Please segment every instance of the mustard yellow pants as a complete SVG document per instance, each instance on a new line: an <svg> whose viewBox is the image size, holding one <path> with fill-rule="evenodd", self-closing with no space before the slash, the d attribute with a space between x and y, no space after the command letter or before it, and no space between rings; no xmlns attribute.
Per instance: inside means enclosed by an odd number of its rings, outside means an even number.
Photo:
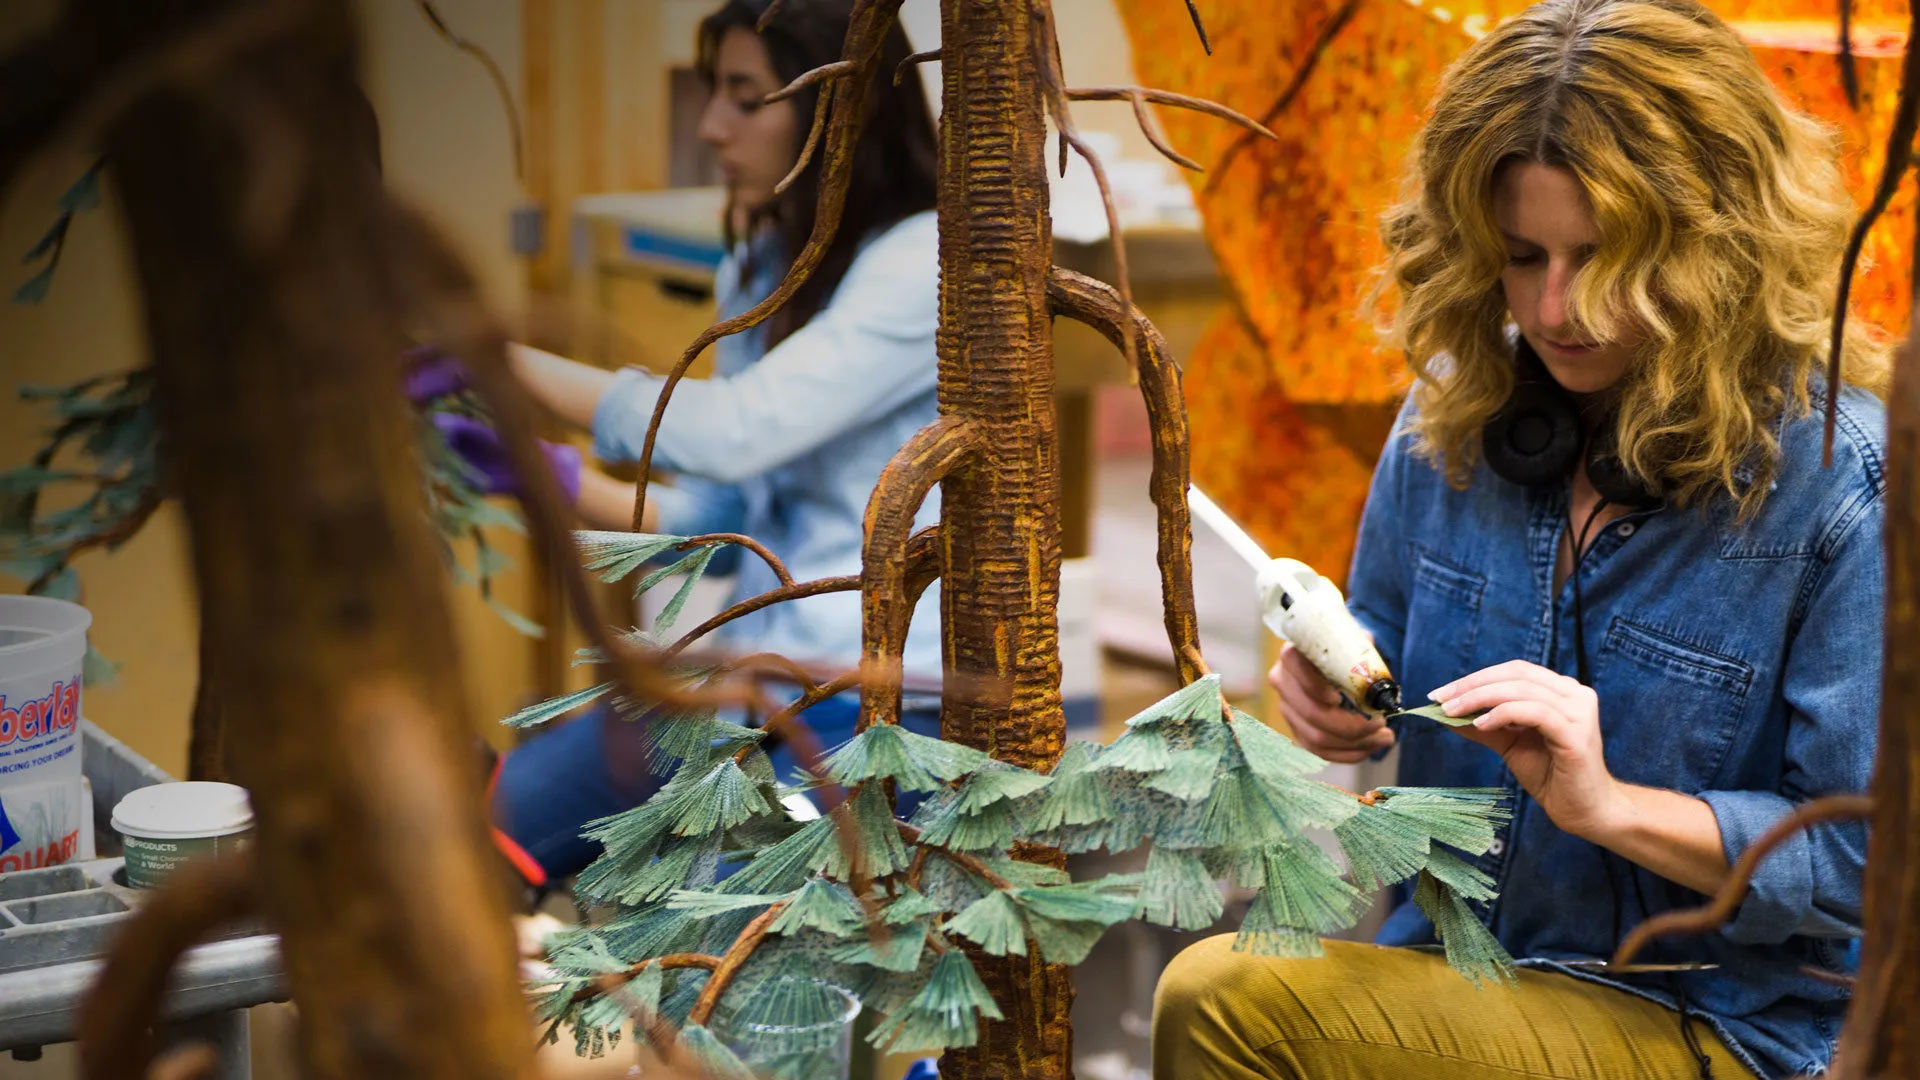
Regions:
<svg viewBox="0 0 1920 1080"><path fill-rule="evenodd" d="M1323 959L1280 959L1233 952L1231 934L1205 940L1181 952L1162 976L1156 995L1152 1053L1155 1080L1273 1080L1277 1078L1412 1080L1548 1078L1552 1080L1697 1079L1701 1071L1681 1036L1678 1014L1637 996L1553 972L1521 969L1517 985L1475 989L1433 953L1335 941L1326 942ZM1752 1075L1703 1022L1692 1028L1718 1080L1751 1080Z"/></svg>

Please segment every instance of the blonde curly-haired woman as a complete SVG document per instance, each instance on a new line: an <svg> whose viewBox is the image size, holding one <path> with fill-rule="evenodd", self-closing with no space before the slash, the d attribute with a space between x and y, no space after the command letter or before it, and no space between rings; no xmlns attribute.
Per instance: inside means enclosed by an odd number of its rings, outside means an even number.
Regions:
<svg viewBox="0 0 1920 1080"><path fill-rule="evenodd" d="M1648 957L1686 970L1624 974L1587 967L1651 914L1701 903L1755 839L1805 799L1866 788L1875 748L1881 661L1885 348L1863 328L1848 334L1842 387L1822 379L1838 262L1852 214L1829 131L1783 104L1735 33L1693 0L1547 0L1499 24L1450 69L1410 161L1407 194L1385 219L1389 340L1408 354L1416 384L1374 478L1350 579L1351 606L1408 686L1477 721L1452 729L1414 718L1388 726L1340 709L1336 692L1289 652L1271 674L1295 737L1325 758L1355 762L1402 743L1400 783L1506 788L1515 814L1478 865L1501 891L1476 911L1522 966L1515 983L1476 990L1416 946L1433 941L1433 927L1403 895L1374 945L1327 942L1324 957L1285 959L1235 953L1227 936L1187 949L1162 978L1154 1023L1156 1077L1778 1077L1826 1071L1848 996L1830 977L1855 971L1866 827L1844 823L1812 828L1765 860L1734 920L1716 935L1664 942ZM1831 395L1839 398L1834 462L1823 469L1820 416Z"/></svg>

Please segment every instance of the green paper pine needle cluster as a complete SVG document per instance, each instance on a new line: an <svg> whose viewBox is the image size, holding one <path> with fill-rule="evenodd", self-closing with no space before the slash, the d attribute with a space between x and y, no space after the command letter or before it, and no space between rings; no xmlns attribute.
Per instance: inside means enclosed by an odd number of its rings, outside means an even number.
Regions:
<svg viewBox="0 0 1920 1080"><path fill-rule="evenodd" d="M1465 858L1485 853L1506 813L1496 791L1387 788L1364 799L1311 778L1324 763L1259 721L1224 708L1218 678L1198 680L1134 718L1113 745L1072 744L1049 775L1017 769L970 749L891 726L873 726L831 752L820 768L847 795L826 817L791 820L756 732L709 713L656 723L653 745L671 771L665 786L648 803L594 824L589 832L606 850L578 881L580 891L617 909L610 921L566 934L549 960L555 975L541 987L544 1015L590 1052L631 1023L581 991L606 974L679 952L723 958L758 917L778 909L709 1016L690 1016L710 973L700 966L645 972L646 985L624 996L670 1025L722 1071L745 1067L802 1077L851 998L881 1017L870 1041L895 1051L932 1052L975 1044L980 1019L1001 1016L962 945L993 955L1039 955L1071 965L1084 959L1106 928L1135 917L1189 931L1210 927L1224 910L1223 881L1255 891L1235 948L1271 956L1317 956L1322 936L1353 925L1369 892L1416 877L1415 896L1438 928L1450 962L1474 981L1508 977L1512 964L1468 904L1493 897L1492 882ZM1151 847L1143 872L1077 882L1058 869L1015 861L1009 851L1020 840L1077 852ZM589 555L604 572L630 573L674 547L669 538L626 538L626 546L596 539ZM893 819L887 787L927 795L909 823ZM1348 875L1307 834L1328 831L1347 855Z"/></svg>

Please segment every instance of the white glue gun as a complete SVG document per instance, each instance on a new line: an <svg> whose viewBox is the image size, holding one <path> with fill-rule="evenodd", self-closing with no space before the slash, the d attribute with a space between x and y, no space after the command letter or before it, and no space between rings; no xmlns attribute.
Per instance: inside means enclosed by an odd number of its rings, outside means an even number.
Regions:
<svg viewBox="0 0 1920 1080"><path fill-rule="evenodd" d="M1400 711L1400 687L1369 637L1347 609L1342 593L1331 581L1296 559L1269 559L1258 543L1196 487L1189 487L1189 505L1194 514L1221 535L1256 572L1256 589L1264 622L1275 634L1298 649L1356 710L1369 715L1385 715Z"/></svg>

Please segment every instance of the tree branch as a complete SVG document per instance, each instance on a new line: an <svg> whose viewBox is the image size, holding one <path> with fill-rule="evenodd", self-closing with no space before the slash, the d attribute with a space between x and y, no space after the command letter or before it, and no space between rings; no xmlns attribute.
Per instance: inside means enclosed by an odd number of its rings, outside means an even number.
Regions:
<svg viewBox="0 0 1920 1080"><path fill-rule="evenodd" d="M1745 850L1732 868L1729 877L1708 905L1690 910L1664 912L1638 925L1619 946L1609 965L1616 968L1626 965L1652 940L1666 936L1702 934L1723 926L1733 918L1750 887L1751 880L1761 861L1772 851L1814 824L1867 817L1872 811L1872 799L1865 795L1836 795L1805 802L1768 829Z"/></svg>
<svg viewBox="0 0 1920 1080"><path fill-rule="evenodd" d="M118 1080L145 1075L159 1049L151 1034L168 977L181 955L219 928L255 911L254 860L244 851L233 855L195 861L181 867L148 894L115 938L101 972L83 1002L78 1026L83 1077L89 1080Z"/></svg>
<svg viewBox="0 0 1920 1080"><path fill-rule="evenodd" d="M722 996L752 954L767 936L771 925L787 905L777 902L748 924L714 969L688 1015L688 1024L706 1024Z"/></svg>
<svg viewBox="0 0 1920 1080"><path fill-rule="evenodd" d="M833 84L828 82L822 88L811 119L808 136L794 165L782 180L775 185L774 194L782 195L797 181L811 163L825 128L830 108Z"/></svg>
<svg viewBox="0 0 1920 1080"><path fill-rule="evenodd" d="M575 1003L610 994L629 984L652 966L667 970L696 968L711 971L718 969L721 958L706 954L678 953L640 961L622 972L604 975L576 991L569 1000Z"/></svg>
<svg viewBox="0 0 1920 1080"><path fill-rule="evenodd" d="M1298 95L1332 41L1350 20L1358 7L1359 0L1345 0L1321 28L1302 61L1278 97L1260 118L1261 127L1269 128L1284 113ZM1230 144L1211 173L1202 193L1209 196L1216 190L1235 158L1252 144L1255 135L1249 132L1243 134Z"/></svg>
<svg viewBox="0 0 1920 1080"><path fill-rule="evenodd" d="M911 68L923 63L938 61L942 59L942 50L937 49L912 53L908 56L897 66L893 76L893 83L896 87L901 83L906 72Z"/></svg>
<svg viewBox="0 0 1920 1080"><path fill-rule="evenodd" d="M748 549L763 559L773 571L783 587L792 588L795 584L793 577L783 562L760 542L751 537L736 533L713 533L693 537L676 546L676 551L686 551L698 547L719 544L732 544Z"/></svg>
<svg viewBox="0 0 1920 1080"><path fill-rule="evenodd" d="M855 73L858 67L854 61L844 59L817 67L802 74L784 87L769 94L764 99L765 104L772 104L792 98L810 86L831 80L840 79Z"/></svg>
<svg viewBox="0 0 1920 1080"><path fill-rule="evenodd" d="M844 591L856 591L861 587L858 575L846 575L783 586L738 602L707 620L685 634L666 650L665 657L670 659L701 638L722 626L754 612L784 601Z"/></svg>
<svg viewBox="0 0 1920 1080"><path fill-rule="evenodd" d="M860 731L875 723L895 723L899 719L902 684L900 666L915 601L907 592L908 548L915 516L930 490L981 447L977 430L964 419L944 415L909 439L883 470L870 497L865 517L866 538L862 558L862 666L873 677L863 684Z"/></svg>
<svg viewBox="0 0 1920 1080"><path fill-rule="evenodd" d="M1069 100L1084 101L1143 100L1157 104L1189 109L1230 121L1255 135L1269 139L1278 139L1276 135L1263 124L1227 106L1210 100L1159 89L1134 86L1097 86L1082 88L1071 88L1065 91Z"/></svg>
<svg viewBox="0 0 1920 1080"><path fill-rule="evenodd" d="M852 156L866 121L866 105L873 74L902 0L855 0L843 53L854 67L832 99L825 141L825 156L813 230L778 289L749 311L711 326L695 338L668 373L660 389L639 459L633 520L636 531L640 529L646 503L648 477L659 428L675 388L700 353L721 338L758 325L786 303L818 268L838 230L851 180ZM773 14L777 4L763 13L762 27Z"/></svg>
<svg viewBox="0 0 1920 1080"><path fill-rule="evenodd" d="M1210 40L1195 0L1186 0L1186 4L1191 20L1205 52L1208 56L1212 55Z"/></svg>
<svg viewBox="0 0 1920 1080"><path fill-rule="evenodd" d="M1853 276L1869 231L1888 206L1913 158L1916 132L1920 130L1920 28L1920 3L1911 6L1907 45L1903 58L1900 89L1887 140L1885 160L1872 198L1856 222L1845 249L1839 272L1838 292L1832 317L1827 374L1827 395L1823 432L1823 467L1831 467L1838 402L1840 397L1845 330ZM1842 5L1843 19L1850 13L1850 6ZM1854 102L1857 89L1850 88L1849 100ZM1843 77L1851 70L1849 64L1843 66Z"/></svg>
<svg viewBox="0 0 1920 1080"><path fill-rule="evenodd" d="M922 853L929 852L936 853L984 880L996 890L1013 888L1012 884L990 868L978 857L972 854L925 842L922 838L922 830L906 822L897 822L902 838L910 844L918 847ZM918 880L913 871L924 869L924 860L917 853L914 866L909 873L909 884L918 889Z"/></svg>
<svg viewBox="0 0 1920 1080"><path fill-rule="evenodd" d="M1117 291L1086 276L1055 267L1049 276L1049 299L1055 313L1089 325L1116 345L1121 344L1124 324L1132 326L1143 347L1137 355L1139 382L1152 432L1153 457L1149 491L1157 512L1158 551L1166 631L1181 681L1186 683L1202 677L1193 579L1191 518L1186 493L1190 478L1190 448L1188 422L1180 384L1180 372L1167 353L1163 336L1140 312L1125 305Z"/></svg>

